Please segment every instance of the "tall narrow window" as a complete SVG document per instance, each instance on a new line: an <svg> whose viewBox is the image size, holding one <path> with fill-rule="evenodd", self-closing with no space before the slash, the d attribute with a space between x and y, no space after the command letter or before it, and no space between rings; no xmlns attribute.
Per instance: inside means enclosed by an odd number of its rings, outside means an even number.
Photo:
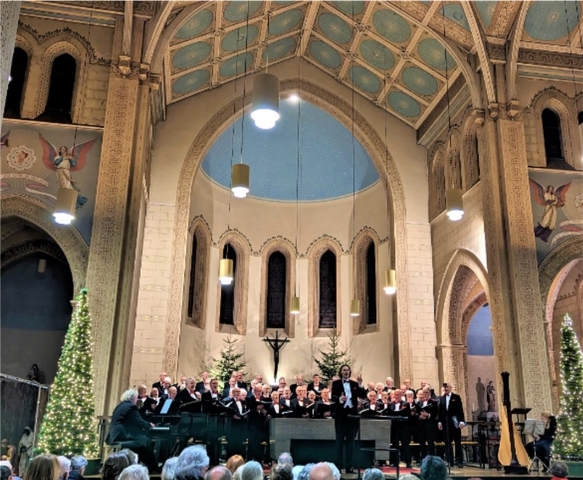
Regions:
<svg viewBox="0 0 583 480"><path fill-rule="evenodd" d="M475 180L476 181L480 179L480 164L479 147L479 143L478 136L477 133L474 137L475 158L476 175ZM474 183L472 185L476 183L474 181Z"/></svg>
<svg viewBox="0 0 583 480"><path fill-rule="evenodd" d="M286 258L283 253L277 251L269 255L267 277L267 304L266 309L267 323L267 328L285 328L286 310L285 306L286 300L286 289L287 271Z"/></svg>
<svg viewBox="0 0 583 480"><path fill-rule="evenodd" d="M220 311L219 322L225 325L234 325L235 290L237 287L237 256L233 247L228 243L224 246L222 258L228 258L233 260L234 279L230 285L221 285Z"/></svg>
<svg viewBox="0 0 583 480"><path fill-rule="evenodd" d="M197 235L195 230L193 235L191 260L189 286L187 317L191 318L193 317L194 309L195 287L195 283L198 279L196 274L197 266Z"/></svg>
<svg viewBox="0 0 583 480"><path fill-rule="evenodd" d="M4 116L8 118L21 118L20 112L28 63L28 56L24 49L17 47L14 52L10 74L10 81L8 85Z"/></svg>
<svg viewBox="0 0 583 480"><path fill-rule="evenodd" d="M553 111L547 108L542 111L542 122L547 165L557 160L564 160L562 144L561 122L559 116Z"/></svg>
<svg viewBox="0 0 583 480"><path fill-rule="evenodd" d="M376 263L375 244L371 241L366 251L366 288L365 292L366 298L366 321L368 325L377 324L376 279Z"/></svg>
<svg viewBox="0 0 583 480"><path fill-rule="evenodd" d="M320 257L319 274L319 328L336 328L337 324L337 285L336 256L332 251L328 250Z"/></svg>
<svg viewBox="0 0 583 480"><path fill-rule="evenodd" d="M47 103L44 112L36 119L45 121L63 123L72 123L71 109L76 75L76 62L75 58L68 54L62 54L54 59L52 66Z"/></svg>

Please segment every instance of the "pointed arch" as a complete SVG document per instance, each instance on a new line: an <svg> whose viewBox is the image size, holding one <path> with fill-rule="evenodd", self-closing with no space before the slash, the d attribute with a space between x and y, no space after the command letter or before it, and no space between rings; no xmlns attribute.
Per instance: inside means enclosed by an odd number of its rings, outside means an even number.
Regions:
<svg viewBox="0 0 583 480"><path fill-rule="evenodd" d="M201 216L193 220L189 230L191 233L190 252L189 256L190 260L189 280L185 287L187 288L186 295L187 300L186 317L188 322L201 329L205 329L206 307L210 248L212 244L211 234L207 224Z"/></svg>

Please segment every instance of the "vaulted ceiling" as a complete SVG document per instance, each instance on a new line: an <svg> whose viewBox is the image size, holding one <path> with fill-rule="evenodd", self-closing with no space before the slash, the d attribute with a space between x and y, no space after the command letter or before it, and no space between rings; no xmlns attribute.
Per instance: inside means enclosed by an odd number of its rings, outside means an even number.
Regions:
<svg viewBox="0 0 583 480"><path fill-rule="evenodd" d="M171 103L215 87L251 72L257 72L266 66L298 56L306 60L414 127L419 127L462 73L459 62L475 56L474 69L481 54L487 54L487 46L505 46L523 2L499 1L462 2L414 1L391 2L385 1L338 1L318 2L273 0L269 1L251 1L197 2L201 6L177 26L173 21L189 3L183 1L166 22L175 28L165 57L167 101ZM581 52L577 24L581 17L582 4L577 1L536 1L530 3L520 19L523 23L521 46L535 50L572 53Z"/></svg>

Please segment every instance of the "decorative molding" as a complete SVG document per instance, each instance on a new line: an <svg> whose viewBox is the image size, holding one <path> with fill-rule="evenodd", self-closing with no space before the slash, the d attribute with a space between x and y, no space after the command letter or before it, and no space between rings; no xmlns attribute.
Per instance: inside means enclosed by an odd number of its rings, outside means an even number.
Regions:
<svg viewBox="0 0 583 480"><path fill-rule="evenodd" d="M569 68L572 69L583 69L583 55L572 55L569 53L559 52L555 52L544 50L534 50L521 48L518 53L517 61L518 63L533 64L538 64L548 66Z"/></svg>
<svg viewBox="0 0 583 480"><path fill-rule="evenodd" d="M2 251L0 258L0 268L4 268L15 261L16 261L33 253L40 252L44 253L62 263L68 265L67 259L62 251L56 243L52 241L44 239L34 239L12 246L7 250Z"/></svg>

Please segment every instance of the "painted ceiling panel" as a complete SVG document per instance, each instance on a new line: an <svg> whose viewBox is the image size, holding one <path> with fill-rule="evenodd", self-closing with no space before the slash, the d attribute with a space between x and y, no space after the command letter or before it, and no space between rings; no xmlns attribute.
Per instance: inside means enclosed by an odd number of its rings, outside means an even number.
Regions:
<svg viewBox="0 0 583 480"><path fill-rule="evenodd" d="M421 106L415 99L406 93L398 90L392 90L387 97L387 102L390 108L401 115L410 119L416 119L422 113Z"/></svg>
<svg viewBox="0 0 583 480"><path fill-rule="evenodd" d="M443 11L446 18L448 18L459 25L466 30L470 31L470 27L463 8L460 4L456 3L451 3L443 6Z"/></svg>
<svg viewBox="0 0 583 480"><path fill-rule="evenodd" d="M577 25L577 19L580 19L582 14L582 6L581 2L575 1L543 1L537 0L530 6L525 19L523 40L552 42L564 39ZM565 39L561 43L565 44Z"/></svg>
<svg viewBox="0 0 583 480"><path fill-rule="evenodd" d="M391 50L377 41L371 39L367 39L362 41L359 47L359 53L365 61L373 67L379 70L392 70L396 64L396 60L395 56Z"/></svg>
<svg viewBox="0 0 583 480"><path fill-rule="evenodd" d="M182 70L191 68L195 66L199 65L209 58L209 56L212 52L212 45L207 42L195 42L197 43L190 44L176 51L172 57L172 64L173 70Z"/></svg>
<svg viewBox="0 0 583 480"><path fill-rule="evenodd" d="M343 59L339 52L325 42L318 40L311 40L308 47L309 54L321 65L326 68L334 70L338 69L342 64Z"/></svg>
<svg viewBox="0 0 583 480"><path fill-rule="evenodd" d="M300 27L304 17L304 11L298 7L297 9L289 10L270 19L269 30L269 36L280 36L296 29Z"/></svg>
<svg viewBox="0 0 583 480"><path fill-rule="evenodd" d="M442 43L432 37L428 37L421 40L416 47L412 54L419 57L426 65L440 72L445 72L446 66L449 73L455 68L456 64L453 58L445 49Z"/></svg>
<svg viewBox="0 0 583 480"><path fill-rule="evenodd" d="M379 35L395 45L399 45L406 44L411 38L413 30L412 26L401 16L392 10L382 8L373 13L372 24Z"/></svg>
<svg viewBox="0 0 583 480"><path fill-rule="evenodd" d="M264 49L263 54L263 60L265 61L269 60L269 62L279 60L291 54L295 51L297 45L297 41L295 37L285 37L270 44Z"/></svg>
<svg viewBox="0 0 583 480"><path fill-rule="evenodd" d="M207 8L198 12L188 19L178 30L175 35L175 39L180 40L185 40L190 39L207 32L213 23L214 17L213 12Z"/></svg>
<svg viewBox="0 0 583 480"><path fill-rule="evenodd" d="M436 94L438 90L438 83L434 76L433 76L426 71L416 66L409 66L401 70L401 79L404 85L416 94L423 96L432 96Z"/></svg>
<svg viewBox="0 0 583 480"><path fill-rule="evenodd" d="M336 8L352 18L354 16L359 16L363 14L365 9L365 1L334 1L330 3L332 3Z"/></svg>
<svg viewBox="0 0 583 480"><path fill-rule="evenodd" d="M379 93L381 89L381 82L379 78L369 70L359 65L355 65L348 70L349 83L353 83L359 89L367 93Z"/></svg>
<svg viewBox="0 0 583 480"><path fill-rule="evenodd" d="M245 72L250 70L253 64L254 60L254 53L241 53L230 58L225 61L221 64L219 68L219 72L220 76L225 77L232 77L240 75Z"/></svg>
<svg viewBox="0 0 583 480"><path fill-rule="evenodd" d="M340 17L332 13L325 12L320 13L316 21L318 29L322 32L322 34L333 42L339 44L347 44L353 40L353 30L346 21L345 21Z"/></svg>
<svg viewBox="0 0 583 480"><path fill-rule="evenodd" d="M248 27L244 25L226 34L221 41L221 48L228 52L233 52L243 50L252 46L253 46L258 37L259 29L257 25L249 25Z"/></svg>
<svg viewBox="0 0 583 480"><path fill-rule="evenodd" d="M483 0L473 3L476 7L478 15L482 22L485 28L488 29L490 25L496 6L498 2L494 0Z"/></svg>
<svg viewBox="0 0 583 480"><path fill-rule="evenodd" d="M178 95L183 95L200 89L210 82L211 75L208 69L194 71L179 77L173 84L172 87L173 92Z"/></svg>
<svg viewBox="0 0 583 480"><path fill-rule="evenodd" d="M285 99L280 104L281 119L271 131L259 130L251 120L248 112L234 123L233 127L225 130L209 150L202 163L202 173L224 188L230 188L232 162L240 161L239 153L241 148L242 126L244 130L243 161L250 166L250 196L266 200L295 202L298 194L301 202L323 201L351 195L354 191L352 171L354 162L355 171L354 182L357 193L379 182L379 175L371 159L360 143L355 139L353 160L353 144L351 132L326 112L304 101L299 104ZM299 118L301 144L309 147L302 149L301 175L298 183L298 139L297 132ZM238 154L232 158L232 146ZM321 178L327 178L323 184Z"/></svg>
<svg viewBox="0 0 583 480"><path fill-rule="evenodd" d="M229 1L231 2L226 2L223 11L223 18L226 22L235 23L248 20L246 18L252 18L261 13L261 7L263 6L263 2L259 1Z"/></svg>

